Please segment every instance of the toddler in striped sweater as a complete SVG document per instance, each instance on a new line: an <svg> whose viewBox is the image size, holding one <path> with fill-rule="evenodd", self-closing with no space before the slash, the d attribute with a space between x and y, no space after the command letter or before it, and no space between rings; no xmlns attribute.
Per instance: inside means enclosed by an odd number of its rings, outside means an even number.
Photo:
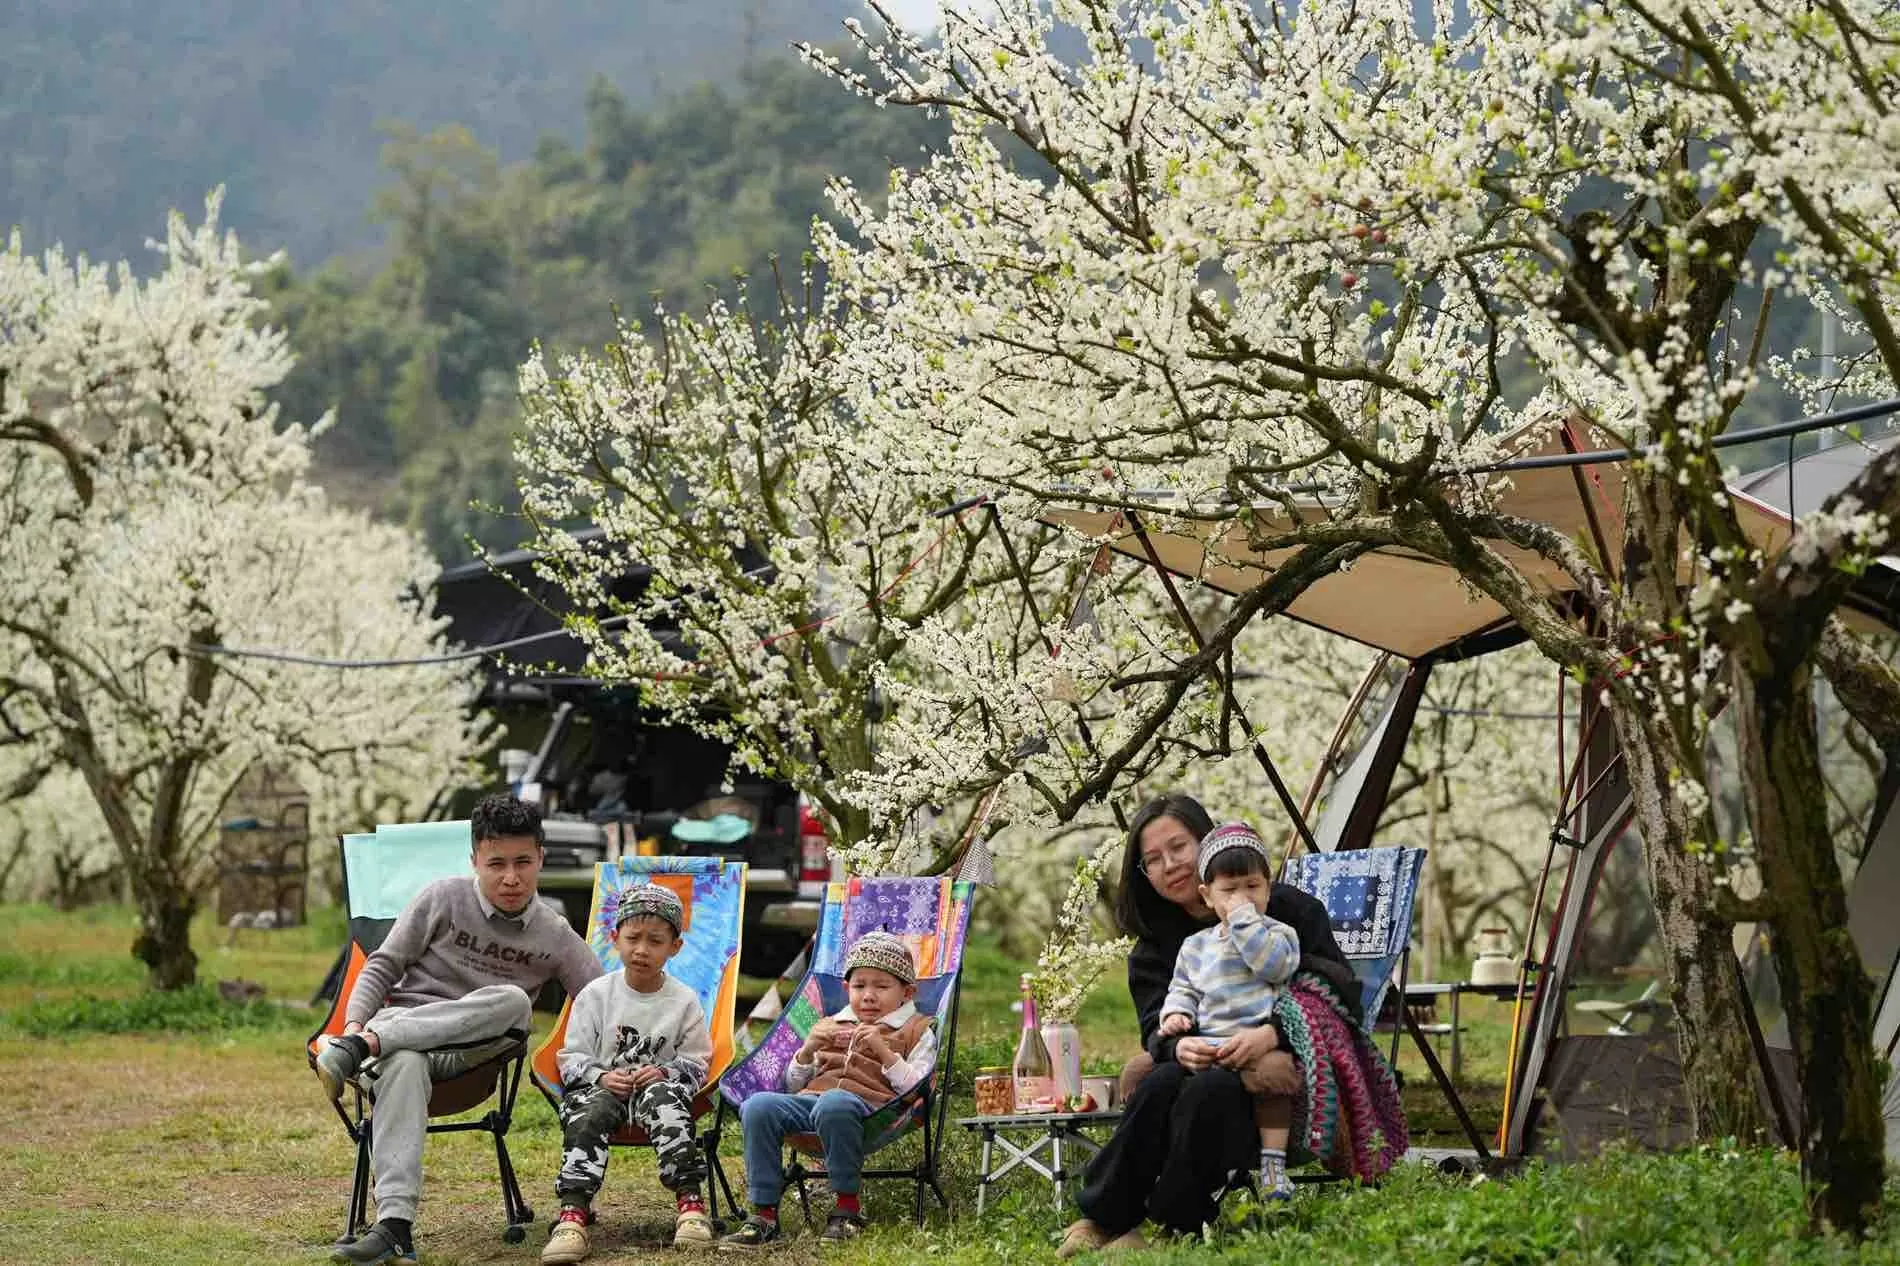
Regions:
<svg viewBox="0 0 1900 1266"><path fill-rule="evenodd" d="M1234 821L1215 827L1200 843L1198 858L1201 898L1221 922L1188 938L1181 947L1156 1036L1158 1043L1192 1034L1216 1042L1250 1029L1274 1026L1273 1007L1300 963L1300 942L1293 927L1265 915L1271 891L1270 864L1265 846L1251 827ZM1288 1127L1271 1121L1266 1105L1256 1098L1256 1120L1261 1134L1261 1194L1270 1199L1288 1199L1292 1192L1284 1170Z"/></svg>

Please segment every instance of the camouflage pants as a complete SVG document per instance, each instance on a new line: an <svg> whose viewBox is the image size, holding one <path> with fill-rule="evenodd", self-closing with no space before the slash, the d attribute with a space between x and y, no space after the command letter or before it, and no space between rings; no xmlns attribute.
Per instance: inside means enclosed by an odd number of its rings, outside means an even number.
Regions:
<svg viewBox="0 0 1900 1266"><path fill-rule="evenodd" d="M564 1095L558 1112L563 1128L563 1156L555 1192L564 1204L590 1206L604 1179L609 1160L609 1137L630 1123L642 1129L655 1147L662 1186L673 1192L696 1192L705 1176L704 1160L692 1134L691 1091L679 1083L661 1080L636 1093L628 1103L596 1084Z"/></svg>

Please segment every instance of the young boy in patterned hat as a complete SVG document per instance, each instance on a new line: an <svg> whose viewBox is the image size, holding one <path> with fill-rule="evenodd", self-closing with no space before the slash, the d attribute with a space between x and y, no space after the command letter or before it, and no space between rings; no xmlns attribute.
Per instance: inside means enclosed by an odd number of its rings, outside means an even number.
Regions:
<svg viewBox="0 0 1900 1266"><path fill-rule="evenodd" d="M555 1186L562 1208L540 1260L544 1263L578 1263L591 1251L586 1227L593 1221L592 1205L606 1174L610 1136L630 1123L643 1129L656 1149L661 1184L677 1196L675 1246L710 1245L714 1235L700 1192L706 1167L692 1134L691 1103L703 1084L712 1052L707 1020L693 990L666 974L666 963L681 950L684 912L680 898L662 886L645 882L623 892L615 917L614 945L624 969L592 982L574 1000L558 1062L565 1092L558 1112L563 1128L563 1158Z"/></svg>
<svg viewBox="0 0 1900 1266"><path fill-rule="evenodd" d="M1270 860L1260 837L1245 823L1231 822L1214 827L1200 842L1198 857L1201 898L1221 923L1191 936L1182 945L1154 1041L1158 1049L1164 1040L1192 1034L1222 1041L1245 1030L1272 1025L1275 1002L1299 965L1301 950L1295 929L1266 915L1271 889ZM1285 1171L1290 1122L1272 1119L1258 1101L1256 1118L1261 1140L1261 1192L1268 1199L1289 1200L1293 1191Z"/></svg>
<svg viewBox="0 0 1900 1266"><path fill-rule="evenodd" d="M761 1093L746 1100L741 1113L748 1194L755 1210L738 1229L721 1241L722 1250L754 1250L779 1238L777 1207L784 1188L783 1147L786 1136L814 1132L821 1141L829 1181L837 1200L821 1238L832 1243L856 1237L864 1225L859 1200L864 1141L863 1121L875 1110L921 1083L933 1071L937 1045L930 1018L915 1008L917 969L909 947L892 935L872 931L851 946L844 961L849 1005L815 1024L786 1071L786 1093Z"/></svg>

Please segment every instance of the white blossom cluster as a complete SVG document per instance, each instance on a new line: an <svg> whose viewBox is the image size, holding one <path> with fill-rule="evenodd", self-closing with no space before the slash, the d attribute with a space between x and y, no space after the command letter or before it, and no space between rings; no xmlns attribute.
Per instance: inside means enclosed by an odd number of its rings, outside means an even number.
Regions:
<svg viewBox="0 0 1900 1266"><path fill-rule="evenodd" d="M995 779L954 763L979 749L946 739L926 796L908 793L912 771L887 768L879 754L905 726L908 695L946 677L964 684L980 675L983 655L1044 662L1034 621L1024 622L1022 588L985 505L952 506L954 489L915 475L860 424L840 396L842 350L865 336L852 314L824 304L807 278L799 297L782 293L760 314L750 292L696 316L661 312L651 332L627 325L607 356L531 357L520 375L527 424L518 446L524 510L535 527L542 571L576 599L575 629L590 645L590 670L605 680L638 684L645 704L732 745L738 765L792 781L816 800L830 822L834 845L857 874L910 870L954 844L961 819L935 811ZM1019 546L1024 575L1045 604L1060 590L1033 540ZM639 593L616 592L610 581L644 567L653 573ZM976 698L965 688L959 701L1004 709L1026 706L1026 696Z"/></svg>
<svg viewBox="0 0 1900 1266"><path fill-rule="evenodd" d="M857 28L875 72L853 77L815 48L807 58L883 104L945 111L954 130L948 149L895 172L881 202L838 186L843 228L816 227L816 248L839 297L864 318L840 356L839 395L882 464L945 489L994 491L1012 523L1027 524L1048 503L1149 508L1151 489L1176 495L1164 527L1218 526L1262 502L1299 510L1299 523L1266 543L1286 547L1377 531L1455 562L1589 684L1660 720L1684 754L1702 749L1729 653L1778 557L1746 548L1712 443L1763 372L1751 295L1834 303L1873 347L1860 387L1890 389L1900 347L1887 314L1900 285L1900 159L1890 109L1900 90L1899 18L1874 1L1771 11L1736 0L1644 6L1510 0L1480 8L1399 0L1313 0L1293 8L1214 1L1005 0L981 14L948 13L938 43ZM1098 752L1140 739L1165 687L1125 681L1192 652L1163 621L1105 608L1100 638L1064 643L1056 664L1020 659L936 629L949 678L912 691L882 760L904 776L890 812L1008 764L1024 785L1015 813L1077 811L1056 781L1084 779L1096 757L1074 732L1050 728L1051 701L1083 700ZM1592 443L1647 446L1623 504L1593 508L1647 550L1656 585L1631 584L1591 543L1492 519L1502 481L1481 470L1577 416ZM1506 560L1476 580L1468 558L1503 537L1560 566L1598 609L1604 635L1592 639L1548 615L1547 593ZM1879 548L1884 527L1851 508L1802 523L1780 562L1852 567ZM1171 741L1203 741L1219 716L1218 692L1196 685L1130 772ZM974 730L963 724L979 699L1009 701Z"/></svg>
<svg viewBox="0 0 1900 1266"><path fill-rule="evenodd" d="M1122 839L1113 835L1076 862L1070 884L1029 980L1039 1016L1045 1023L1073 1021L1085 997L1100 983L1104 973L1124 964L1134 943L1132 937L1102 937L1097 916L1098 898L1104 873L1120 861Z"/></svg>
<svg viewBox="0 0 1900 1266"><path fill-rule="evenodd" d="M52 252L31 257L16 234L0 258L0 733L16 822L51 812L114 846L137 887L147 877L180 894L204 883L217 820L230 789L254 761L287 769L310 795L317 829L350 829L379 815L418 811L435 791L461 776L484 736L467 709L472 683L467 666L423 665L363 673L201 653L194 646L275 648L341 659L420 658L443 650L439 626L420 605L436 566L412 534L331 504L306 480L310 432L282 424L267 395L291 366L282 333L264 324L265 303L250 288L259 269L219 227L216 194L199 226L172 216L156 274L144 278Z"/></svg>

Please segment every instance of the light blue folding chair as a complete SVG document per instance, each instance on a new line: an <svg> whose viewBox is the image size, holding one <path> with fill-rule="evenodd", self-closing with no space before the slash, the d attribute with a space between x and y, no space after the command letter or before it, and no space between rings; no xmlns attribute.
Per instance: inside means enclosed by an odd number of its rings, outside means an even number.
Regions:
<svg viewBox="0 0 1900 1266"><path fill-rule="evenodd" d="M439 878L474 874L469 821L382 825L373 833L339 836L350 935L336 976L338 985L330 1013L306 1043L306 1055L313 1069L320 1041L342 1033L349 999L369 955L382 945L402 911L423 887ZM523 1196L505 1143L522 1077L527 1050L525 1042L466 1072L434 1084L428 1110L430 1118L461 1116L497 1095L496 1104L479 1118L429 1124L428 1133L482 1132L493 1137L505 1211L504 1241L520 1243L535 1215ZM364 1088L353 1082L349 1109L341 1100L332 1102L356 1150L345 1231L338 1243L348 1243L367 1226L373 1114Z"/></svg>

